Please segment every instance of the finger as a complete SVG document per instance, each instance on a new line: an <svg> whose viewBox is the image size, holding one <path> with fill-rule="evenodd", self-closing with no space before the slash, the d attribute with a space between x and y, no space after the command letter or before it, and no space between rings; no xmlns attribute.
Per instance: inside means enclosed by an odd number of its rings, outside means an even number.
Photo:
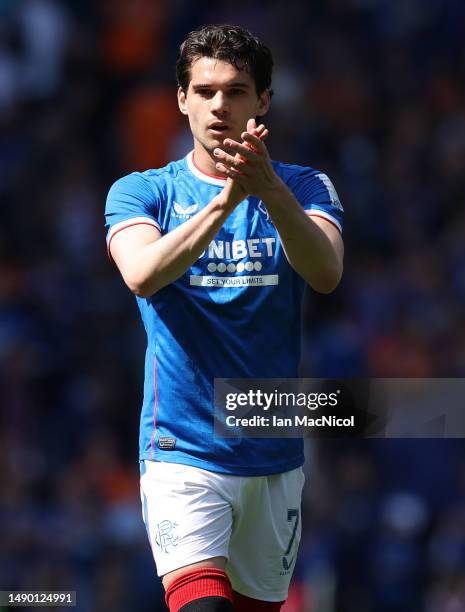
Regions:
<svg viewBox="0 0 465 612"><path fill-rule="evenodd" d="M237 168L244 165L247 161L240 156L235 155L235 156L231 155L224 151L216 147L213 152L215 157L225 163L229 165ZM232 147L228 147L233 151Z"/></svg>
<svg viewBox="0 0 465 612"><path fill-rule="evenodd" d="M261 124L251 132L248 132L256 136L261 140L263 140L263 139L262 135L265 130L265 128L264 124ZM251 143L245 142L245 146L250 150L255 152L256 153L257 152L255 148Z"/></svg>
<svg viewBox="0 0 465 612"><path fill-rule="evenodd" d="M252 150L245 144L241 143L231 140L232 141L227 140L224 144L228 147L228 149L238 154L243 158L248 161L252 162L257 160L256 153Z"/></svg>
<svg viewBox="0 0 465 612"><path fill-rule="evenodd" d="M234 141L230 139L225 139L222 144L222 148L218 150L223 150L232 154L236 154L236 149L232 146L230 145L233 143L240 144L236 142L238 141ZM241 143L244 144L246 143Z"/></svg>
<svg viewBox="0 0 465 612"><path fill-rule="evenodd" d="M258 154L259 153L263 153L266 149L262 141L256 136L255 135L248 132L242 132L241 137L245 142L245 143L249 144L255 148Z"/></svg>
<svg viewBox="0 0 465 612"><path fill-rule="evenodd" d="M225 175L240 182L241 177L242 177L246 176L235 168L227 166L224 164L220 162L219 162L215 164L216 169L218 170Z"/></svg>
<svg viewBox="0 0 465 612"><path fill-rule="evenodd" d="M267 128L266 128L264 124L260 124L257 129L253 132L255 136L257 136L262 142L266 139L269 134L269 132Z"/></svg>
<svg viewBox="0 0 465 612"><path fill-rule="evenodd" d="M251 132L250 133L256 128L256 123L255 118L250 118L247 122L247 132Z"/></svg>

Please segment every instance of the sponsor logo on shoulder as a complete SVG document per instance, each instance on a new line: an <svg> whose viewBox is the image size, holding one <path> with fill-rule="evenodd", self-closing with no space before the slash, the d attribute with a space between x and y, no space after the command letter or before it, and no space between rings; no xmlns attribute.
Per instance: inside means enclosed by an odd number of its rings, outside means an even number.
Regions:
<svg viewBox="0 0 465 612"><path fill-rule="evenodd" d="M323 173L320 173L316 175L323 183L327 189L332 205L337 209L344 211L338 195L335 188L331 181L327 175Z"/></svg>
<svg viewBox="0 0 465 612"><path fill-rule="evenodd" d="M174 215L176 218L185 219L189 218L193 214L198 211L198 204L190 204L183 206L177 202L173 202Z"/></svg>

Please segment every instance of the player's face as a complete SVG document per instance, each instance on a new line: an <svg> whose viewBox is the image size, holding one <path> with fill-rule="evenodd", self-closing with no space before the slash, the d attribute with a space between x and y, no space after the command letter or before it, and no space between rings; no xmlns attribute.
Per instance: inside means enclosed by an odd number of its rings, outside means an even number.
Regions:
<svg viewBox="0 0 465 612"><path fill-rule="evenodd" d="M178 101L181 112L188 116L191 130L193 134L196 154L200 148L211 154L214 148L222 144L225 138L231 138L241 142L240 134L246 129L248 119L265 114L269 108L270 98L267 90L258 97L253 79L247 71L237 69L230 63L207 57L201 57L191 65L191 79L186 93L180 88L178 92Z"/></svg>

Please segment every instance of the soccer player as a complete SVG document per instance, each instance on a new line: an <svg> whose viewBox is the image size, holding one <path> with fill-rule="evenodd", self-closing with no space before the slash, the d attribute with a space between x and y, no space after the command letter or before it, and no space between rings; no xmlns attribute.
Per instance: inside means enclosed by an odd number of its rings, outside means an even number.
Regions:
<svg viewBox="0 0 465 612"><path fill-rule="evenodd" d="M176 66L179 110L188 118L193 138L193 152L165 167L131 174L117 181L109 191L106 209L108 250L129 289L135 294L147 334L144 395L140 425L141 493L144 519L159 575L163 580L168 608L173 612L278 611L286 598L301 533L300 505L303 482L303 441L299 439L221 439L213 436L213 378L297 377L299 359L301 306L305 283L322 294L333 291L342 275L343 245L341 237L342 208L328 176L312 168L271 161L264 142L269 130L255 121L267 113L271 97L272 56L268 48L248 31L236 26L214 25L191 32L181 46Z"/></svg>

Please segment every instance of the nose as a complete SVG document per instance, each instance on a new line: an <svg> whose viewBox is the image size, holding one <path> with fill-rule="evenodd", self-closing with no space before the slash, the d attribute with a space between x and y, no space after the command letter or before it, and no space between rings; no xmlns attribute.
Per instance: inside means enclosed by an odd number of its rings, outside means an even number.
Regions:
<svg viewBox="0 0 465 612"><path fill-rule="evenodd" d="M227 114L229 109L227 99L225 95L222 91L217 91L212 99L211 104L211 111L216 114L223 115Z"/></svg>

